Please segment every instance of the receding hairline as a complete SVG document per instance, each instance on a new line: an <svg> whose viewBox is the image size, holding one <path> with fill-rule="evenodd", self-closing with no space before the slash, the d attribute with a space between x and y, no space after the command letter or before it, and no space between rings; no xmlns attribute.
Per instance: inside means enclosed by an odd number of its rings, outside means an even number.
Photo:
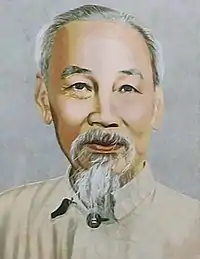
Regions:
<svg viewBox="0 0 200 259"><path fill-rule="evenodd" d="M73 22L84 21L95 21L108 22L122 24L138 31L142 35L148 46L151 55L154 81L157 86L163 78L164 70L164 66L162 54L162 49L160 43L156 39L149 29L142 23L137 18L130 14L103 6L95 5L89 5L83 5L77 8L72 9L58 15L49 23L43 26L39 32L36 39L35 58L37 64L42 73L43 71L46 79L48 76L48 63L51 56L51 49L54 37L58 30L64 26Z"/></svg>
<svg viewBox="0 0 200 259"><path fill-rule="evenodd" d="M127 30L127 34L130 30L130 32L134 32L142 41L147 48L148 50L148 45L144 38L144 36L135 28L130 25L120 21L101 20L79 20L75 21L71 21L63 25L59 28L57 30L55 33L54 38L54 42L56 39L58 37L56 36L65 32L70 34L72 33L76 34L76 29L81 31L83 29L90 30L95 33L94 26L97 31L98 29L97 25L99 24L100 30L101 28L103 23L106 27L106 29L107 29L109 25L113 25L120 26L124 31ZM110 28L113 32L114 27ZM75 28L70 28L71 26L74 27L75 25ZM72 29L75 31L70 31ZM88 26L88 29L85 27ZM80 35L81 35L80 31L79 34ZM117 31L117 26L116 29ZM150 52L149 55L150 57ZM77 29L76 27L77 25Z"/></svg>
<svg viewBox="0 0 200 259"><path fill-rule="evenodd" d="M108 24L113 25L120 26L121 31L120 34L125 32L126 35L127 33L128 41L129 41L128 45L132 46L133 39L130 39L132 31L135 35L133 36L139 37L139 41L142 41L142 46L146 49L146 53L145 55L148 60L148 62L151 62L151 57L150 53L148 49L148 46L144 38L138 30L126 24L117 22L118 21L104 21L100 20L92 21L78 20L80 21L73 21L66 24L61 27L56 31L54 41L52 45L52 54L60 50L61 52L61 49L55 48L54 50L54 46L65 38L64 41L66 45L62 45L64 48L68 46L68 42L71 34L74 36L73 34L78 34L79 38L75 35L73 42L77 40L81 42L82 40L85 36L85 32L84 30L86 27L86 34L87 36L87 31L89 36L91 35L90 34L87 30L91 30L91 34L96 34L96 32L99 37L99 31L96 23L99 23L100 29L103 33L107 33L106 34L110 32L110 29L113 33L113 27L109 28L109 30L108 31L104 30L105 29L101 27L103 23L107 30ZM119 39L120 39L116 34L114 37L114 41ZM89 27L91 23L91 28L88 28L83 25L89 25ZM142 73L138 70L140 72L140 76L143 80L143 76ZM110 34L111 38L112 41L113 39L113 34ZM69 67L70 71L72 67L74 67L75 66L71 65ZM104 36L107 40L107 36L103 35ZM82 37L82 31L83 33L83 38ZM118 28L116 30L118 33ZM126 70L122 70L122 72L124 71ZM127 31L123 30L126 29ZM94 28L95 26L96 30ZM136 68L133 69L136 70Z"/></svg>
<svg viewBox="0 0 200 259"><path fill-rule="evenodd" d="M102 24L106 24L104 25L108 26L112 24L115 24L120 26L124 28L124 29L133 30L137 32L142 36L140 32L138 31L136 27L131 26L130 24L126 23L125 22L120 20L114 21L107 19L96 19L92 20L78 19L80 20L75 20L67 22L60 26L61 27L56 30L56 33L60 30L64 28L66 28L78 24L76 25L81 27L81 25L84 26L84 24L93 24L97 25L97 23Z"/></svg>

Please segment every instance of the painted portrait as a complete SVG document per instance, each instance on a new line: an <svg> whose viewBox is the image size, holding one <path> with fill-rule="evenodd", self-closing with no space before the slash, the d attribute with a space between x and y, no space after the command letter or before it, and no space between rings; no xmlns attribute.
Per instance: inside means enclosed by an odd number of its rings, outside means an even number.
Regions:
<svg viewBox="0 0 200 259"><path fill-rule="evenodd" d="M13 35L9 22L3 31L2 52L5 62L2 63L2 120L3 128L1 140L2 144L0 199L0 259L149 259L200 259L200 235L199 138L199 74L196 69L200 51L197 47L199 33L195 31L198 18L198 12L194 5L176 3L171 6L163 0L161 5L156 2L148 5L144 2L134 8L137 3L127 3L125 8L116 4L81 4L71 7L53 3L48 6L37 3L33 4L23 3L20 16L15 14L15 27L22 28ZM14 9L9 2L4 4L5 10L10 10L7 15L11 17ZM9 84L19 77L23 87L17 84ZM184 17L185 13L194 17L190 22ZM30 35L30 28L34 23L34 33ZM12 51L8 56L3 49ZM32 60L29 66L27 56ZM28 23L22 22L21 15ZM25 41L28 47L22 48Z"/></svg>

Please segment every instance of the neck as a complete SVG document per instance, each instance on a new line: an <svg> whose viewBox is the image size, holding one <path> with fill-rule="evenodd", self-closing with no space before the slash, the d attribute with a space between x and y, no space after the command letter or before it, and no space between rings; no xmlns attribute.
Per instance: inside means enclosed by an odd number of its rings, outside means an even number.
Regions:
<svg viewBox="0 0 200 259"><path fill-rule="evenodd" d="M129 182L134 178L142 171L146 164L146 161L142 159L143 160L138 161L135 163L134 164L134 165L131 170L130 170L120 177L121 187L125 185Z"/></svg>

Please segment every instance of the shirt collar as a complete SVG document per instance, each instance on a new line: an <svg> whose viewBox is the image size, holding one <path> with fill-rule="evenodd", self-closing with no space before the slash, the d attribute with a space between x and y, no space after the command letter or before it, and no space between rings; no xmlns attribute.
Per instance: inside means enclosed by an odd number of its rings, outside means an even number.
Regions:
<svg viewBox="0 0 200 259"><path fill-rule="evenodd" d="M117 219L121 219L129 214L135 209L141 205L145 199L154 193L155 187L155 181L153 177L152 173L148 164L146 163L145 167L143 169L138 175L125 185L116 191L115 195L114 195L116 203L115 204L115 210L114 208L116 220ZM69 180L69 176L70 168L68 168L66 178L67 189L69 192L68 194L83 212L85 211L85 207L84 206L78 197L75 193L71 185Z"/></svg>
<svg viewBox="0 0 200 259"><path fill-rule="evenodd" d="M142 171L134 178L124 186L118 190L117 191L114 196L116 201L115 208L115 216L118 220L126 216L142 204L144 200L152 194L154 193L155 187L155 181L151 172L149 165L146 163L146 164Z"/></svg>

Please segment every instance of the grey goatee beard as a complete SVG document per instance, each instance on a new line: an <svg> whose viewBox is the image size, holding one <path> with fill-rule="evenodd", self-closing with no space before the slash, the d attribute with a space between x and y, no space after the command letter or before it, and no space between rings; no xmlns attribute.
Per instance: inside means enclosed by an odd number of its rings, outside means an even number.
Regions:
<svg viewBox="0 0 200 259"><path fill-rule="evenodd" d="M112 209L114 205L112 200L110 198L110 194L115 192L120 186L119 176L117 174L113 174L111 167L109 162L105 159L99 162L95 161L93 165L87 170L80 172L74 184L74 188L79 196L81 200L83 200L89 210L97 211L102 217L110 217L110 214L112 214Z"/></svg>
<svg viewBox="0 0 200 259"><path fill-rule="evenodd" d="M120 177L128 171L130 170L131 164L131 160L128 159L128 155L130 155L132 149L130 144L128 140L118 134L111 132L99 130L92 130L84 134L78 136L76 140L72 143L71 152L70 151L73 162L80 158L80 160L86 158L90 161L90 166L88 169L82 168L73 176L73 187L79 197L83 202L86 206L89 211L92 210L100 214L103 218L114 219L114 205L115 201L113 200L114 194L120 187ZM121 143L125 148L124 153L119 155L115 154L94 154L83 148L84 144L89 143L95 142L105 142L115 144ZM113 172L113 168L117 162L120 158L125 159L126 165L121 174Z"/></svg>

